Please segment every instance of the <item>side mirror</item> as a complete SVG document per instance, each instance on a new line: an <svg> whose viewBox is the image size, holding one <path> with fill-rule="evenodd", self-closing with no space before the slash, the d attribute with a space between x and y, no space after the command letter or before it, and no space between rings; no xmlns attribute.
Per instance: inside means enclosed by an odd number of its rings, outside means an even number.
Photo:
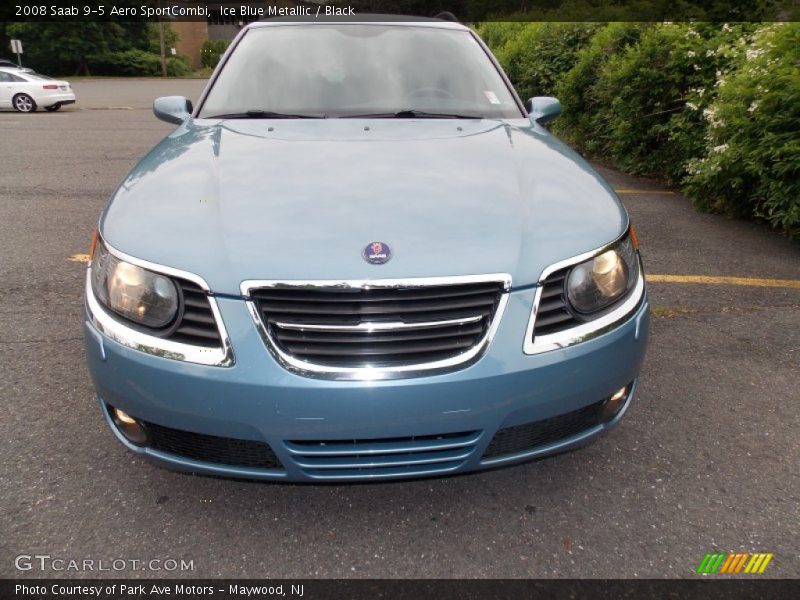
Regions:
<svg viewBox="0 0 800 600"><path fill-rule="evenodd" d="M561 112L561 104L555 97L541 96L530 99L530 112L529 117L532 121L543 125L555 119Z"/></svg>
<svg viewBox="0 0 800 600"><path fill-rule="evenodd" d="M185 97L179 96L168 96L166 97L160 97L155 99L153 105L153 112L158 119L175 124L181 124L189 118L193 109L191 101Z"/></svg>

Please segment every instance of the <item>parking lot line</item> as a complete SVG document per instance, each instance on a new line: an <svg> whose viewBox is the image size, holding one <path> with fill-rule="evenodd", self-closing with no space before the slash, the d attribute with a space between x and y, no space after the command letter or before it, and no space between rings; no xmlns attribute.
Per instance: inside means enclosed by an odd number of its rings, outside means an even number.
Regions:
<svg viewBox="0 0 800 600"><path fill-rule="evenodd" d="M773 279L751 278L720 276L675 275L660 274L646 274L647 282L668 283L679 283L746 286L759 287L779 287L800 289L800 280Z"/></svg>

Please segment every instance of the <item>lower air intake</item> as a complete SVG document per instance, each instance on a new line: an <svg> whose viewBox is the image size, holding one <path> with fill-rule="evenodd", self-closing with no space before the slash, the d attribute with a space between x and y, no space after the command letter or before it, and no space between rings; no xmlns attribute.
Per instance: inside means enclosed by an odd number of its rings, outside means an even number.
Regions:
<svg viewBox="0 0 800 600"><path fill-rule="evenodd" d="M384 477L413 476L450 472L461 466L471 455L481 435L480 431L397 438L342 440L302 440L285 442L286 447L295 462L307 476L317 479L371 479Z"/></svg>
<svg viewBox="0 0 800 600"><path fill-rule="evenodd" d="M600 424L603 406L607 400L603 400L581 409L547 419L502 429L497 432L483 455L484 459L521 453L571 437Z"/></svg>
<svg viewBox="0 0 800 600"><path fill-rule="evenodd" d="M149 445L152 449L198 461L240 467L264 469L283 469L281 463L268 444L262 442L223 437L196 433L166 427L150 423L143 422L149 436Z"/></svg>

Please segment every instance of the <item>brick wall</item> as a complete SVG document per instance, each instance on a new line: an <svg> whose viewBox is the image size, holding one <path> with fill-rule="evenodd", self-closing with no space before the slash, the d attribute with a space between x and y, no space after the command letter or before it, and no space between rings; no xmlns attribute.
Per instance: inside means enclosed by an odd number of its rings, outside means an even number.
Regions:
<svg viewBox="0 0 800 600"><path fill-rule="evenodd" d="M192 21L178 21L170 23L170 27L178 34L180 38L176 46L178 53L190 57L192 68L200 68L201 64L201 49L202 45L208 38L208 24L204 21L200 22Z"/></svg>

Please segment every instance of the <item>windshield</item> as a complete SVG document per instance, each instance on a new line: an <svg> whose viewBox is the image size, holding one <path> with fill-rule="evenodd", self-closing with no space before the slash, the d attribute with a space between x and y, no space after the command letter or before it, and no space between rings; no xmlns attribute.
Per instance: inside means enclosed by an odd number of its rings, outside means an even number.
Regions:
<svg viewBox="0 0 800 600"><path fill-rule="evenodd" d="M334 117L413 115L408 112L492 118L519 118L523 116L500 74L471 33L467 31L428 27L352 24L300 25L259 27L249 30L239 43L214 84L199 114L201 118L241 114L267 118L276 114L307 115Z"/></svg>

